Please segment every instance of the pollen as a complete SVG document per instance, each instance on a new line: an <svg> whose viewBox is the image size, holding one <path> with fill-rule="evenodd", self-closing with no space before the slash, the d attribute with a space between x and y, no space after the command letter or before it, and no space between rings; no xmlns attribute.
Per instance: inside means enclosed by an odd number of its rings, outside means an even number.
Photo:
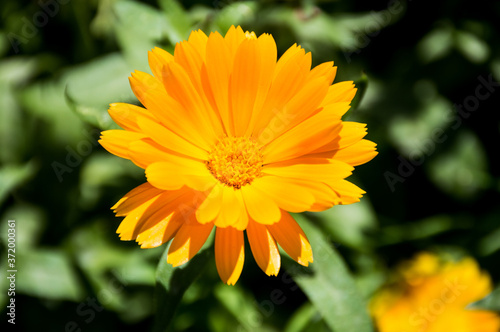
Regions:
<svg viewBox="0 0 500 332"><path fill-rule="evenodd" d="M206 164L207 168L215 178L225 185L238 189L245 185L249 184L255 179L261 176L261 171L263 164L263 157L257 144L253 139L245 137L222 137L216 144L210 153Z"/></svg>

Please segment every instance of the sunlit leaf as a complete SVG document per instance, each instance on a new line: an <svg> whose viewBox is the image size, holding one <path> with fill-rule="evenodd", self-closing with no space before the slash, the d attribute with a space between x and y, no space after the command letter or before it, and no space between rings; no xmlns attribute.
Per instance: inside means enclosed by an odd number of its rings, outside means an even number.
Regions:
<svg viewBox="0 0 500 332"><path fill-rule="evenodd" d="M330 328L337 332L368 332L373 331L372 324L367 312L366 305L358 290L351 274L340 256L326 239L323 233L300 215L293 216L299 221L311 244L314 255L314 263L307 268L300 267L289 259L284 259L283 262L287 270L323 317Z"/></svg>
<svg viewBox="0 0 500 332"><path fill-rule="evenodd" d="M238 286L230 287L224 284L219 284L214 291L216 297L228 311L232 314L236 321L238 321L240 325L240 329L242 328L247 331L254 331L258 329L260 331L271 331L271 329L265 326L262 322L262 314L258 311L258 307L253 303L256 303L253 297Z"/></svg>
<svg viewBox="0 0 500 332"><path fill-rule="evenodd" d="M157 283L155 292L156 296L156 315L153 332L164 332L170 326L184 294L191 285L201 275L208 263L213 263L213 247L207 247L207 243L213 243L208 239L203 249L187 263L174 268L173 266L167 263L168 248L166 248L161 258L157 269L156 276Z"/></svg>
<svg viewBox="0 0 500 332"><path fill-rule="evenodd" d="M16 290L22 293L37 297L62 300L72 300L74 301L82 299L83 295L82 288L68 256L62 251L58 250L40 249L24 252L16 256L19 263L19 270L16 281Z"/></svg>
<svg viewBox="0 0 500 332"><path fill-rule="evenodd" d="M38 168L38 167L35 161L31 161L23 165L5 165L0 168L0 205L4 201L11 191L19 186L34 176Z"/></svg>
<svg viewBox="0 0 500 332"><path fill-rule="evenodd" d="M469 305L468 308L473 309L477 309L493 311L500 312L500 287L499 287L494 290L488 295L484 298L480 300Z"/></svg>
<svg viewBox="0 0 500 332"><path fill-rule="evenodd" d="M376 217L367 198L363 198L359 203L348 205L339 205L325 211L311 214L311 219L318 219L318 222L331 238L335 241L344 245L351 246L360 250L366 250L369 246L370 241L367 236L367 233L375 228L377 224Z"/></svg>

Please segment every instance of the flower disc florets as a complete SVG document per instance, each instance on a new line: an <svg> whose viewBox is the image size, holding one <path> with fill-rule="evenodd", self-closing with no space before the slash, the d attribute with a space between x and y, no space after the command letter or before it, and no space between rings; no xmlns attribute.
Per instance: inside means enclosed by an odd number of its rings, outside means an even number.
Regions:
<svg viewBox="0 0 500 332"><path fill-rule="evenodd" d="M256 142L250 138L244 137L222 137L217 143L211 152L206 163L207 167L213 176L223 184L239 189L243 186L251 183L256 178L260 177L263 164L263 157Z"/></svg>

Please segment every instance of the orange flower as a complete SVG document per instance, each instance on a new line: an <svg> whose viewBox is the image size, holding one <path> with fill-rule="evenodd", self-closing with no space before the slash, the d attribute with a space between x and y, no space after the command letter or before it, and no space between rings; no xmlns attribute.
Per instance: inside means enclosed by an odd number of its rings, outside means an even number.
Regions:
<svg viewBox="0 0 500 332"><path fill-rule="evenodd" d="M185 263L197 253L215 227L215 253L218 272L224 282L234 284L241 274L244 260L244 233L245 229L252 252L258 264L267 275L277 275L280 267L280 257L276 241L295 261L307 266L313 259L310 245L304 233L288 212L320 211L336 205L357 202L364 192L346 180L355 166L369 161L376 155L374 143L363 139L366 134L365 124L341 121L356 91L352 82L343 82L332 85L336 71L331 61L311 69L311 54L294 44L278 60L275 41L271 35L245 32L239 27L231 27L224 37L216 32L207 37L201 30L192 32L188 40L177 44L173 55L156 47L149 55L149 62L153 75L135 71L130 79L132 90L145 108L123 103L110 104L109 114L124 130L105 130L99 143L111 153L130 160L145 170L147 181L124 196L113 208L117 216L126 216L117 231L122 240L136 240L144 248L156 247L172 239L167 261L175 266Z"/></svg>
<svg viewBox="0 0 500 332"><path fill-rule="evenodd" d="M441 332L445 331L462 332L498 332L500 328L500 317L493 312L480 310L466 309L467 305L483 298L492 291L491 281L488 275L480 270L476 262L471 258L466 258L458 262L442 261L438 256L428 253L421 253L413 261L403 264L399 270L397 283L394 287L382 289L373 299L370 305L370 310L380 332Z"/></svg>

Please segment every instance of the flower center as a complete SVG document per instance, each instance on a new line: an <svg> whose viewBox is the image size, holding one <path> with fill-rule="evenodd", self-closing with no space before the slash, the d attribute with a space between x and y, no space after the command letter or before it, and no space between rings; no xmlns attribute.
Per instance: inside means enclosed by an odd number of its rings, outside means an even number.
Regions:
<svg viewBox="0 0 500 332"><path fill-rule="evenodd" d="M256 178L261 176L261 170L263 163L263 157L259 150L256 142L250 138L244 137L223 137L217 142L215 146L209 154L208 160L205 162L208 169L214 177L224 184L239 189L243 186L251 183Z"/></svg>

